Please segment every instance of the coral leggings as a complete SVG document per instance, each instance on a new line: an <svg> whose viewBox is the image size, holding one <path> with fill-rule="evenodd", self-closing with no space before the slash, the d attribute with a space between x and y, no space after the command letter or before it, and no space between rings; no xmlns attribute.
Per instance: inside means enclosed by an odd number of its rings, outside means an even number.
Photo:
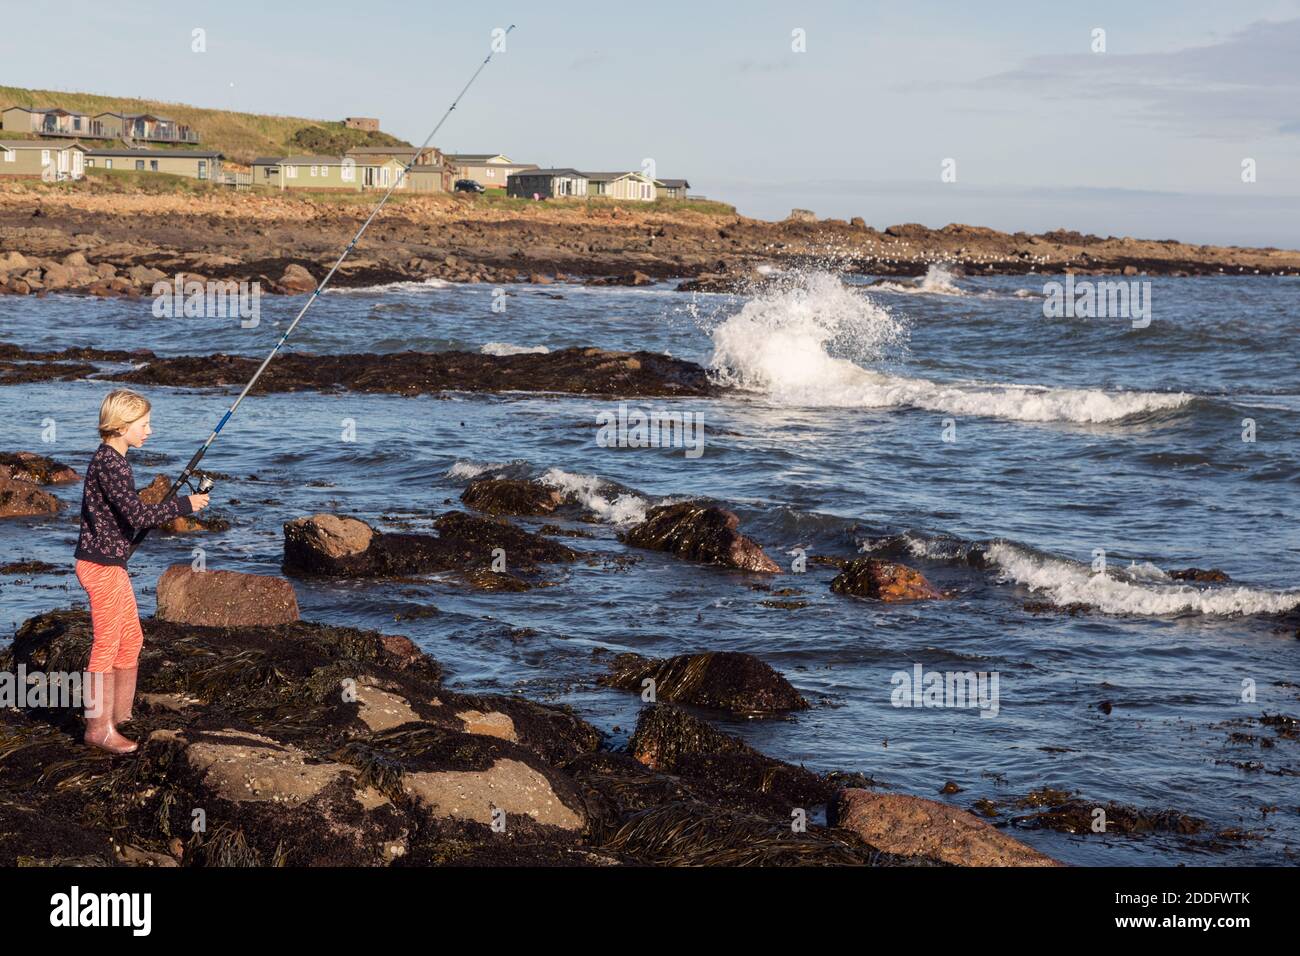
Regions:
<svg viewBox="0 0 1300 956"><path fill-rule="evenodd" d="M127 571L124 567L104 565L78 559L75 566L76 577L89 596L94 637L87 672L104 672L114 668L129 669L136 666L143 641L143 635L134 593Z"/></svg>

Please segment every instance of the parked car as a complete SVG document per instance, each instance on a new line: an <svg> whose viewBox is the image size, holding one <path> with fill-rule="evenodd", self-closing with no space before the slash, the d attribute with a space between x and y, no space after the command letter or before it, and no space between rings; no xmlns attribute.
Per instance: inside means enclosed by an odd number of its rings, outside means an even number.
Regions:
<svg viewBox="0 0 1300 956"><path fill-rule="evenodd" d="M459 192L483 193L486 191L483 185L474 180L468 179L461 179L454 182L454 191Z"/></svg>

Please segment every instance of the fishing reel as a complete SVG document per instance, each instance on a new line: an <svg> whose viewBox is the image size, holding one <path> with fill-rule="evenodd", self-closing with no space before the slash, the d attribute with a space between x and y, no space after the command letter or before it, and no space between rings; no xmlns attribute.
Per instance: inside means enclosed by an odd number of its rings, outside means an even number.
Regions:
<svg viewBox="0 0 1300 956"><path fill-rule="evenodd" d="M196 471L188 475L184 476L181 480L183 484L196 494L208 494L215 485L215 479L209 474ZM191 483L192 478L197 484Z"/></svg>

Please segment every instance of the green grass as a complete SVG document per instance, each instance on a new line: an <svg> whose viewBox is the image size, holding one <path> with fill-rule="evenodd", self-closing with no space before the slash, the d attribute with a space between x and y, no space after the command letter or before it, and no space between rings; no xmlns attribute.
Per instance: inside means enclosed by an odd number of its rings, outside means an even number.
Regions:
<svg viewBox="0 0 1300 956"><path fill-rule="evenodd" d="M319 143L330 147L330 152L341 152L340 147L410 145L388 134L348 130L341 122L210 109L140 98L115 97L84 93L69 93L0 86L0 110L13 106L56 106L93 115L104 111L157 113L188 125L199 133L198 147L218 151L236 163L250 164L257 156L278 156L308 151L302 143ZM179 148L195 148L194 143ZM87 139L86 143L105 142ZM0 135L8 138L9 130Z"/></svg>
<svg viewBox="0 0 1300 956"><path fill-rule="evenodd" d="M175 193L210 195L230 188L182 175L147 171L120 169L108 169L96 166L85 169L88 187L97 191L139 192L157 195ZM76 188L79 184L71 181L54 185Z"/></svg>

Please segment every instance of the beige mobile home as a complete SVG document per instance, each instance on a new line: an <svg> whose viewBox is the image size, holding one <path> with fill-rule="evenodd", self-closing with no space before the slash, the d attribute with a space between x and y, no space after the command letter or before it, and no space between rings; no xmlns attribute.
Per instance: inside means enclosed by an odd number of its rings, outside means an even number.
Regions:
<svg viewBox="0 0 1300 956"><path fill-rule="evenodd" d="M536 164L512 162L503 154L447 154L444 161L453 168L453 179L458 180L464 179L475 181L487 188L508 188L508 178L518 172L536 169Z"/></svg>
<svg viewBox="0 0 1300 956"><path fill-rule="evenodd" d="M571 168L556 168L552 169L531 169L510 175L508 182L508 196L524 198L544 198L585 197L588 193L588 184L585 175Z"/></svg>
<svg viewBox="0 0 1300 956"><path fill-rule="evenodd" d="M84 171L84 159L87 149L79 143L60 143L36 140L0 140L0 176L39 179L47 181L77 180L82 178Z"/></svg>
<svg viewBox="0 0 1300 956"><path fill-rule="evenodd" d="M253 164L252 184L283 190L360 191L367 189L386 189L396 181L398 190L408 188L406 179L397 182L405 164L390 158L374 160L358 159L348 156L293 156L276 158L257 158Z"/></svg>
<svg viewBox="0 0 1300 956"><path fill-rule="evenodd" d="M588 196L606 196L617 199L652 202L656 197L655 181L638 172L588 172L584 174L588 181Z"/></svg>
<svg viewBox="0 0 1300 956"><path fill-rule="evenodd" d="M0 124L6 132L32 134L51 137L111 138L111 134L104 131L102 125L88 114L66 110L56 107L34 107L12 106L0 112Z"/></svg>
<svg viewBox="0 0 1300 956"><path fill-rule="evenodd" d="M200 180L219 180L223 156L220 152L202 151L147 149L99 149L93 148L87 151L85 163L87 167L121 171L153 172L184 176Z"/></svg>

